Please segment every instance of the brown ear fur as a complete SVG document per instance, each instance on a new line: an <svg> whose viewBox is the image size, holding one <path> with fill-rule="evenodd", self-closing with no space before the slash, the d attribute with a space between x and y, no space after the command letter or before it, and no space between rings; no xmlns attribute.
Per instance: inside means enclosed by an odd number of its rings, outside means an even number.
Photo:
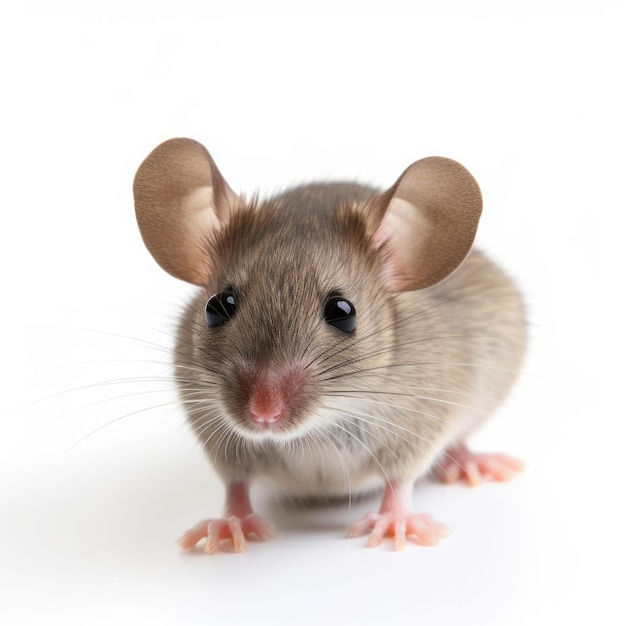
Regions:
<svg viewBox="0 0 626 626"><path fill-rule="evenodd" d="M392 187L375 201L372 214L373 245L376 249L384 244L388 251L388 258L385 270L385 277L391 291L415 290L435 284L451 273L465 258L473 243L482 208L482 197L478 185L470 173L461 165L455 161L441 157L430 157L418 161L409 166Z"/></svg>
<svg viewBox="0 0 626 626"><path fill-rule="evenodd" d="M227 219L236 197L222 176L207 150L199 143L190 139L179 138L166 141L153 150L143 162L136 173L133 188L137 221L145 244L157 262L168 272L178 278L199 285L206 285L210 273L203 244L211 231L220 229Z"/></svg>

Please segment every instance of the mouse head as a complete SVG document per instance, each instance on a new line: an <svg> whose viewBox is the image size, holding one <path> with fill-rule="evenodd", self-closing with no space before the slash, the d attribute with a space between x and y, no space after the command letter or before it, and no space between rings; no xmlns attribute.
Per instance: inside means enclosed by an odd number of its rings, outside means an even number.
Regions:
<svg viewBox="0 0 626 626"><path fill-rule="evenodd" d="M395 292L421 289L442 280L462 262L473 241L481 209L480 190L472 177L459 163L443 158L427 158L410 165L391 188L382 194L358 185L308 185L266 202L246 202L231 190L203 145L189 139L172 139L157 147L139 167L134 185L137 219L146 246L160 265L172 275L208 290L190 309L180 329L177 357L185 379L196 410L203 416L216 412L242 435L256 437L295 437L303 425L324 422L324 408L333 394L363 387L365 376L378 376L393 359L393 344L399 334L391 304ZM211 399L202 409L198 392L204 384ZM217 422L198 422L208 439Z"/></svg>
<svg viewBox="0 0 626 626"><path fill-rule="evenodd" d="M423 288L439 282L454 270L466 256L473 242L482 208L480 189L471 174L456 161L439 157L431 157L417 161L408 167L391 188L368 203L365 218L372 249L386 249L384 273L385 282L389 291L403 291ZM137 219L144 242L156 261L168 272L178 278L197 285L206 286L213 270L206 255L206 242L217 232L225 228L241 201L227 184L207 150L199 143L190 139L180 138L167 141L160 145L144 160L135 177L134 194Z"/></svg>

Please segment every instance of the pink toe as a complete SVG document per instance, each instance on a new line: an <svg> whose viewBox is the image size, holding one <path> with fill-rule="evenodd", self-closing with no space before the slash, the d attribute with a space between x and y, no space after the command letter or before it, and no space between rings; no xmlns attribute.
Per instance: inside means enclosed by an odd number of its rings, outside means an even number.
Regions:
<svg viewBox="0 0 626 626"><path fill-rule="evenodd" d="M240 553L246 551L246 542L242 527L241 520L235 516L228 517L228 525L229 533L232 539L234 551Z"/></svg>
<svg viewBox="0 0 626 626"><path fill-rule="evenodd" d="M374 525L377 517L377 515L373 513L369 513L357 522L351 525L348 531L348 536L352 538L362 536L368 532Z"/></svg>
<svg viewBox="0 0 626 626"><path fill-rule="evenodd" d="M472 460L467 460L464 468L466 476L466 480L469 485L473 487L480 485L482 481L482 474L476 462Z"/></svg>
<svg viewBox="0 0 626 626"><path fill-rule="evenodd" d="M275 537L275 533L272 525L264 521L263 519L256 515L250 515L242 521L243 531L246 536L250 535L254 535L261 540L267 540Z"/></svg>
<svg viewBox="0 0 626 626"><path fill-rule="evenodd" d="M394 550L404 550L406 543L407 519L402 518L395 521L394 536Z"/></svg>
<svg viewBox="0 0 626 626"><path fill-rule="evenodd" d="M368 543L369 547L377 547L381 545L383 537L385 536L389 523L387 519L382 518L377 521L374 526L371 532Z"/></svg>
<svg viewBox="0 0 626 626"><path fill-rule="evenodd" d="M185 550L190 550L201 540L207 536L208 528L208 523L204 520L185 532L177 541L178 545Z"/></svg>
<svg viewBox="0 0 626 626"><path fill-rule="evenodd" d="M417 543L428 546L433 546L439 544L441 540L448 535L448 530L445 525L435 520L430 515L414 515L409 520L407 526L407 532L410 536L414 537Z"/></svg>

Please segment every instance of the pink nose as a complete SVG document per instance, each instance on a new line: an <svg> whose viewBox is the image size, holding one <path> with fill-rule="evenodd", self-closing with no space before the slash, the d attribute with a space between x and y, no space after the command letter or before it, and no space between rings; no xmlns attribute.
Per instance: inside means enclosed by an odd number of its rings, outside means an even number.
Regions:
<svg viewBox="0 0 626 626"><path fill-rule="evenodd" d="M284 404L283 395L279 387L267 382L258 384L252 395L250 406L250 416L255 422L269 424L278 422L283 417Z"/></svg>

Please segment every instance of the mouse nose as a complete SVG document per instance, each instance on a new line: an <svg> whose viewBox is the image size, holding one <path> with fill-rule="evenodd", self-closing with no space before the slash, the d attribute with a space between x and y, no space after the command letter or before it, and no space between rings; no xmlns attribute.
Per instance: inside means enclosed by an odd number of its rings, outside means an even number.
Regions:
<svg viewBox="0 0 626 626"><path fill-rule="evenodd" d="M253 391L250 401L250 417L256 422L260 424L272 424L277 422L283 417L284 407L284 399L280 387L271 383L265 382L257 385Z"/></svg>

